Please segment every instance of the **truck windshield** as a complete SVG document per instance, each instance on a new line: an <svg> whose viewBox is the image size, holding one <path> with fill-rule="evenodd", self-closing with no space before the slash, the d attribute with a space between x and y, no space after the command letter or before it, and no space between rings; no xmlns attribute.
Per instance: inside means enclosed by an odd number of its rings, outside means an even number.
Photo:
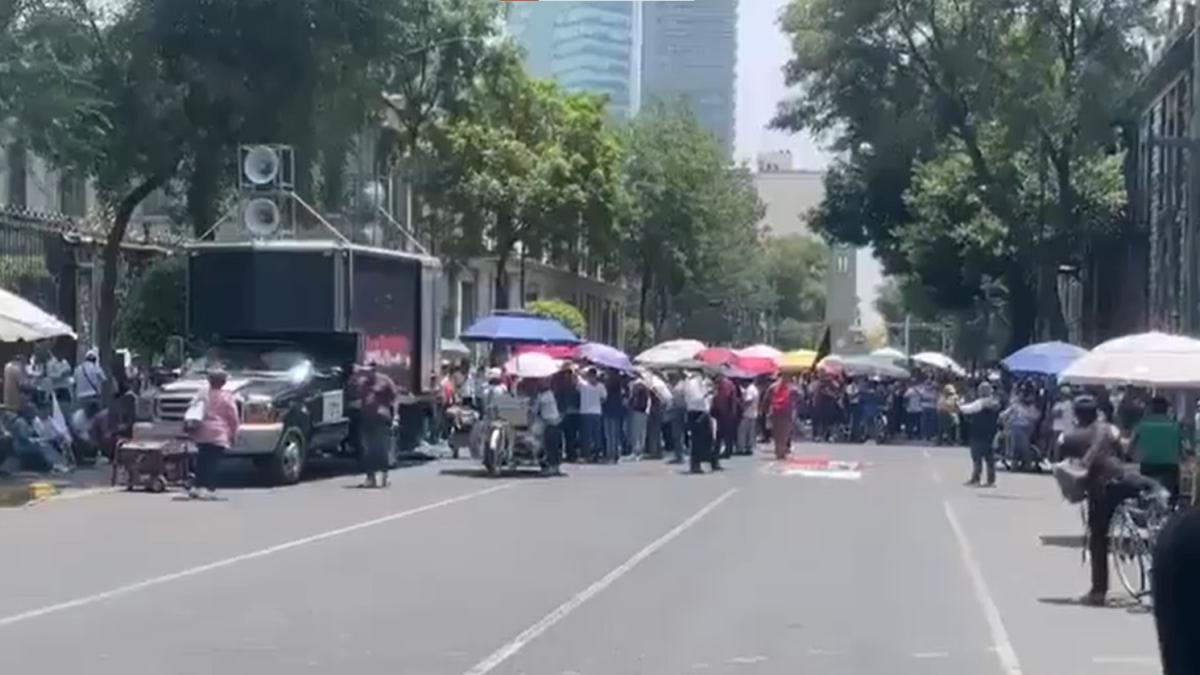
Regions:
<svg viewBox="0 0 1200 675"><path fill-rule="evenodd" d="M204 372L213 364L218 364L230 371L274 373L283 374L312 367L311 361L306 354L293 347L276 344L240 344L222 345L212 349L204 356L194 360L188 370L194 373Z"/></svg>

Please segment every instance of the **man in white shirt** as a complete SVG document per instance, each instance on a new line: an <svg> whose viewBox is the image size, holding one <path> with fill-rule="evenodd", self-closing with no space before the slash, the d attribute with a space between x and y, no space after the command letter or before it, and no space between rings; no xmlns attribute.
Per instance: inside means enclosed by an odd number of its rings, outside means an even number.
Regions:
<svg viewBox="0 0 1200 675"><path fill-rule="evenodd" d="M706 461L710 463L713 471L722 470L714 444L713 423L709 411L711 403L711 395L705 381L699 371L691 371L683 383L683 392L685 400L688 432L691 442L690 469L691 473L702 473L702 463Z"/></svg>
<svg viewBox="0 0 1200 675"><path fill-rule="evenodd" d="M739 453L745 455L752 455L753 451L759 413L759 390L754 381L750 381L741 391L741 399L742 413L738 431L738 445Z"/></svg>
<svg viewBox="0 0 1200 675"><path fill-rule="evenodd" d="M533 432L540 435L543 449L543 474L548 475L560 475L562 449L560 428L561 418L555 396L550 387L548 378L538 383L538 390L532 400Z"/></svg>
<svg viewBox="0 0 1200 675"><path fill-rule="evenodd" d="M603 459L604 447L602 416L602 405L607 395L606 387L598 381L597 374L594 369L588 369L579 383L581 436L581 444L584 456L590 457L593 462L599 462Z"/></svg>

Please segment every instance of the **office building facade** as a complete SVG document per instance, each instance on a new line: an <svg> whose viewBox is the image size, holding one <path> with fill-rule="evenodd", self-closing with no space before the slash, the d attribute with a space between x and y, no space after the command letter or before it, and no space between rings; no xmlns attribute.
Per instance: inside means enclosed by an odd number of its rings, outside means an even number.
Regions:
<svg viewBox="0 0 1200 675"><path fill-rule="evenodd" d="M690 2L654 2L642 4L641 93L641 101L684 101L696 115L703 126L717 137L729 158L733 156L736 103L737 20L738 0L694 0Z"/></svg>

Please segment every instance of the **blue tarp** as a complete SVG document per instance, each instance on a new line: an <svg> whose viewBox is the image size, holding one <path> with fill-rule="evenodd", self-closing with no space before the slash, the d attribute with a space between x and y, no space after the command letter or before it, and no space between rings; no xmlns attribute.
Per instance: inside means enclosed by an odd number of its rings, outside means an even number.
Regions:
<svg viewBox="0 0 1200 675"><path fill-rule="evenodd" d="M1015 352L1007 357L1001 362L1004 367L1013 372L1052 375L1057 375L1074 361L1088 353L1086 349L1063 342L1056 341L1029 345Z"/></svg>
<svg viewBox="0 0 1200 675"><path fill-rule="evenodd" d="M578 344L582 341L557 320L517 311L498 311L490 315L478 320L459 336L462 341L544 344Z"/></svg>

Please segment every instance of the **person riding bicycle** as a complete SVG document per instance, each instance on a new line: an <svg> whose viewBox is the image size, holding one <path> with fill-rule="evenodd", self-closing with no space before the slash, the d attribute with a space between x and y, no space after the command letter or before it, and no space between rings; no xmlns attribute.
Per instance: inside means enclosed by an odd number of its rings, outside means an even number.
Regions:
<svg viewBox="0 0 1200 675"><path fill-rule="evenodd" d="M1123 501L1145 494L1165 491L1157 482L1126 469L1121 457L1122 453L1119 430L1112 424L1099 419L1097 400L1086 394L1075 399L1073 409L1078 426L1075 430L1065 433L1060 440L1061 457L1080 459L1086 472L1084 480L1086 500L1089 554L1091 570L1091 588L1079 601L1082 605L1101 606L1105 604L1108 587L1109 561L1109 531L1114 512Z"/></svg>

